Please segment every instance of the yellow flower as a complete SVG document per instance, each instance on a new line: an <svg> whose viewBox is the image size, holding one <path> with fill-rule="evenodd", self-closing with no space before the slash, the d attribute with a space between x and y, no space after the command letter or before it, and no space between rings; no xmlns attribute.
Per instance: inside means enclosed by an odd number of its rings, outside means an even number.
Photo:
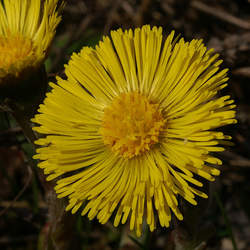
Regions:
<svg viewBox="0 0 250 250"><path fill-rule="evenodd" d="M9 78L14 79L19 78L31 71L38 69L45 59L48 49L55 34L56 27L60 21L61 17L58 16L57 5L58 0L47 0L43 1L39 0L4 0L0 2L0 84L6 82Z"/></svg>
<svg viewBox="0 0 250 250"><path fill-rule="evenodd" d="M58 85L51 83L52 90L45 99L33 121L41 126L33 128L47 137L38 140L36 144L44 146L37 150L36 159L43 160L39 165L50 180L60 176L55 188L59 198L68 196L69 204L66 209L74 213L82 206L82 215L88 214L89 219L97 218L100 223L106 223L114 212L114 226L130 220L130 230L135 229L139 237L144 217L152 232L156 226L156 217L162 227L168 227L173 213L180 220L184 219L178 208L178 200L179 196L196 206L195 195L205 198L208 196L194 186L203 187L202 183L195 178L199 175L211 181L220 173L215 166L223 163L211 153L224 150L217 144L230 137L214 129L229 124L236 123L233 101L229 96L216 97L217 92L227 85L226 69L220 71L219 66L222 62L212 50L207 50L200 39L187 42L182 39L173 42L174 31L164 41L162 37L162 28L144 26L140 29L111 31L111 39L105 36L95 49L85 46L79 54L74 54L65 69L67 80L57 79Z"/></svg>

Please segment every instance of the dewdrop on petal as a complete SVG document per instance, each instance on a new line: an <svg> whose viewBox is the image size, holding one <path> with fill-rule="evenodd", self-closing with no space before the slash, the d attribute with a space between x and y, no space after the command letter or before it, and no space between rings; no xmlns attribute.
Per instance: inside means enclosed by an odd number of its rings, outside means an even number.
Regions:
<svg viewBox="0 0 250 250"><path fill-rule="evenodd" d="M95 48L84 47L79 54L74 53L65 70L67 80L57 77L57 84L51 83L52 90L41 105L33 121L39 125L33 129L46 136L35 143L42 146L34 157L41 160L38 167L43 168L48 180L60 177L55 188L59 198L66 197L70 200L66 210L70 210L74 213L81 209L81 215L87 215L90 220L96 218L104 225L114 213L114 226L128 222L131 230L135 230L139 237L142 232L142 224L145 220L152 232L159 225L169 227L173 215L182 220L183 216L178 207L178 201L181 197L193 205L197 205L196 196L208 198L199 188L204 184L195 177L200 176L212 182L220 172L216 167L223 163L211 153L224 150L218 143L231 138L216 129L222 126L236 123L233 100L228 96L217 97L217 93L227 85L227 69L219 69L222 60L211 50L207 50L201 40L185 42L183 38L174 42L174 31L164 41L161 27L152 27L147 25L133 30L111 31L111 37L105 36Z"/></svg>

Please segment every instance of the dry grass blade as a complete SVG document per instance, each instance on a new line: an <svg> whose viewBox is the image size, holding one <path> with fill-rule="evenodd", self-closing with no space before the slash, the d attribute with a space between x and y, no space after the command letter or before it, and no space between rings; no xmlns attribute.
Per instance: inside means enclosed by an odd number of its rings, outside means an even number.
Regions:
<svg viewBox="0 0 250 250"><path fill-rule="evenodd" d="M26 181L23 187L16 196L8 205L8 206L3 209L0 213L0 216L3 216L16 202L22 195L26 190L31 182L33 174L32 173L31 167L28 164L27 168L27 172L28 172Z"/></svg>
<svg viewBox="0 0 250 250"><path fill-rule="evenodd" d="M243 29L245 29L250 30L250 22L245 21L228 13L227 12L214 7L207 6L207 5L199 1L192 1L191 4L192 7L196 8L196 9L211 15L229 23L230 23Z"/></svg>

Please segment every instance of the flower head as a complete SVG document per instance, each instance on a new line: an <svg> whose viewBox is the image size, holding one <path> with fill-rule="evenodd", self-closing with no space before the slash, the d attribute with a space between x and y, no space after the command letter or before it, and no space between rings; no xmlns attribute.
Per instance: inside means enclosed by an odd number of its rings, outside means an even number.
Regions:
<svg viewBox="0 0 250 250"><path fill-rule="evenodd" d="M182 39L173 42L174 31L163 41L161 28L144 26L133 30L119 30L111 32L111 39L105 36L95 49L86 47L78 54L74 54L65 69L67 80L57 79L58 85L51 83L52 90L45 99L33 121L41 125L33 129L47 136L36 142L42 146L34 157L43 161L38 164L48 176L48 180L61 176L55 188L59 198L68 196L69 204L66 209L74 213L82 206L82 215L88 214L89 219L97 218L102 223L106 223L114 213L114 226L126 222L129 218L131 230L135 229L140 236L144 217L152 232L156 226L156 217L162 227L168 227L173 213L180 220L184 219L178 208L178 199L181 197L196 206L195 195L206 198L206 194L198 189L204 185L195 176L201 176L211 181L220 173L215 166L223 163L211 153L224 150L219 143L231 137L213 129L236 122L233 101L229 96L216 97L217 92L227 85L227 69L219 70L219 66L222 62L212 50L207 50L200 39L187 42Z"/></svg>
<svg viewBox="0 0 250 250"><path fill-rule="evenodd" d="M42 63L45 59L48 49L55 34L55 30L61 18L58 16L57 5L58 0L47 0L43 1L39 0L4 0L0 2L0 80L0 84L5 83L9 78L13 79L20 78L27 74L31 70L36 70Z"/></svg>

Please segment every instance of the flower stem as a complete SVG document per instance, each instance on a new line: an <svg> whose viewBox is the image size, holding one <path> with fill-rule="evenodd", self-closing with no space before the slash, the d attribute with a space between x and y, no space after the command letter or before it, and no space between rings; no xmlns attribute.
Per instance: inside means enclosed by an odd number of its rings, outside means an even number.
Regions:
<svg viewBox="0 0 250 250"><path fill-rule="evenodd" d="M45 177L41 170L34 166L33 171L38 172L39 179L44 189L45 196L48 203L48 221L45 226L46 230L42 230L40 239L38 243L38 249L45 250L65 250L72 249L72 242L76 242L73 233L74 233L75 217L70 214L65 212L65 201L57 199L54 189L55 182L47 182ZM17 90L15 89L13 93L8 93L3 102L3 110L11 114L21 128L28 142L32 144L34 148L36 147L34 143L39 137L32 129L32 125L30 119L34 116L39 105L44 98L47 87L47 76L44 68L42 68L35 73L37 74L32 76L27 80L29 81L23 89L16 95ZM34 161L29 161L34 165ZM32 89L33 85L35 89Z"/></svg>

